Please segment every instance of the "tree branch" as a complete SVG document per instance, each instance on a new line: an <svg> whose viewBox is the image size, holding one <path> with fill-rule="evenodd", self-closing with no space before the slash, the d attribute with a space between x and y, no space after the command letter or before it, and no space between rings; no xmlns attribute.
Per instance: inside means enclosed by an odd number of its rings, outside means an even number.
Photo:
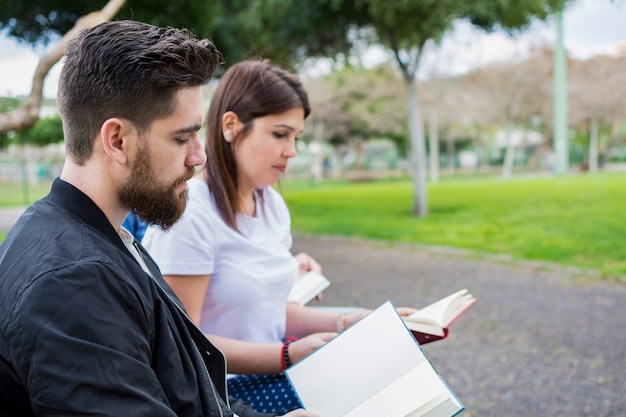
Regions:
<svg viewBox="0 0 626 417"><path fill-rule="evenodd" d="M40 59L34 73L30 94L18 108L8 112L0 113L0 133L5 133L11 131L24 129L32 126L39 120L39 113L43 97L43 87L44 81L51 68L62 58L65 53L68 43L79 35L81 31L112 19L126 2L126 0L110 0L101 10L90 13L78 19L73 28L64 35L59 42L44 55Z"/></svg>

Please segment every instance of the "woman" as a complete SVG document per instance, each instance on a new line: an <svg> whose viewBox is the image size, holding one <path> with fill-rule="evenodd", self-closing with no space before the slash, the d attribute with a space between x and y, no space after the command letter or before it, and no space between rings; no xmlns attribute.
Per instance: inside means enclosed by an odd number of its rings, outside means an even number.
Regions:
<svg viewBox="0 0 626 417"><path fill-rule="evenodd" d="M287 168L288 160L296 156L296 137L301 133L310 110L307 95L296 76L265 61L243 61L227 70L212 97L207 118L206 162L200 177L189 180L189 201L183 217L168 233L149 227L142 242L160 266L165 278L179 297L191 317L227 357L228 371L239 376L228 378L229 393L248 402L258 411L282 413L301 407L282 371L361 318L366 313L342 314L319 310L287 302L287 296L297 275L310 270L321 272L321 267L307 254L291 255L290 213L280 194L272 188Z"/></svg>

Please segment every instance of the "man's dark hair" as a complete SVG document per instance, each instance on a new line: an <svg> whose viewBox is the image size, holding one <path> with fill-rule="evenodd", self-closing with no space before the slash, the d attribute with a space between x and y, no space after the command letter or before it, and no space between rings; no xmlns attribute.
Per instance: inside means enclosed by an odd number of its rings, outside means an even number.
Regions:
<svg viewBox="0 0 626 417"><path fill-rule="evenodd" d="M174 111L174 94L181 89L206 84L221 62L221 55L212 42L206 39L198 39L185 29L163 28L135 21L114 21L104 23L84 31L68 45L59 83L58 98L59 110L63 120L65 141L68 154L81 166L91 157L95 139L104 120L114 117L130 120L140 132L148 128L153 121L167 116Z"/></svg>

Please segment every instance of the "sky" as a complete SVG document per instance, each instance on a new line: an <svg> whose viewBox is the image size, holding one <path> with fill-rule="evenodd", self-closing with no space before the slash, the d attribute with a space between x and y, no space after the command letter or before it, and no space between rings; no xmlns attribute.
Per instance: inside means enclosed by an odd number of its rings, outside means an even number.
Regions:
<svg viewBox="0 0 626 417"><path fill-rule="evenodd" d="M547 22L535 24L522 34L513 38L503 33L486 34L466 24L460 24L445 39L438 51L425 51L421 67L421 78L434 73L462 73L488 63L524 57L532 47L555 42L556 36L555 18L550 18ZM626 53L626 0L577 0L569 6L564 15L563 28L565 46L570 56L579 59L585 59L597 54L616 54L621 49L622 53ZM0 37L0 96L16 96L28 94L36 65L43 50L34 51L29 45L18 43L5 37ZM62 64L58 63L53 67L44 84L44 97L55 98L60 69ZM363 60L372 64L389 59L387 55L378 48L371 48L365 55Z"/></svg>

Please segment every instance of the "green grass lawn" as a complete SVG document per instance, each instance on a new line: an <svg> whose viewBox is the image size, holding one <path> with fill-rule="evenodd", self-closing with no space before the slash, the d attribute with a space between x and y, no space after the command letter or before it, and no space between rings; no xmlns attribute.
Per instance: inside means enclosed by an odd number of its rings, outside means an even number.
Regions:
<svg viewBox="0 0 626 417"><path fill-rule="evenodd" d="M48 180L42 181L35 185L29 185L25 183L4 182L0 182L0 208L5 207L27 206L36 200L46 195L50 189L52 181Z"/></svg>
<svg viewBox="0 0 626 417"><path fill-rule="evenodd" d="M0 182L0 208L7 207L23 207L31 204L36 200L47 194L50 189L51 181L42 181L35 185L27 185L26 183ZM6 231L0 231L0 243L6 235Z"/></svg>
<svg viewBox="0 0 626 417"><path fill-rule="evenodd" d="M429 215L422 217L413 217L413 189L411 181L380 181L371 183L322 185L305 187L283 184L283 193L292 212L294 231L367 237L399 242L427 244L463 248L484 252L506 254L518 259L546 261L598 270L605 276L626 276L626 227L623 216L626 205L626 173L603 173L595 175L576 175L561 177L504 180L498 179L455 179L429 185L428 190Z"/></svg>
<svg viewBox="0 0 626 417"><path fill-rule="evenodd" d="M626 225L623 217L626 206L626 173L602 173L595 175L578 175L545 178L502 180L495 178L464 178L446 179L439 183L428 185L429 214L424 217L413 217L413 189L411 180L382 180L367 183L325 182L316 185L306 182L283 182L282 190L292 213L293 231L374 238L389 241L455 247L490 253L505 254L518 259L545 261L594 269L609 277L626 276ZM26 191L21 184L0 184L0 207L24 205L24 201L32 202L48 192L51 183L45 182Z"/></svg>

